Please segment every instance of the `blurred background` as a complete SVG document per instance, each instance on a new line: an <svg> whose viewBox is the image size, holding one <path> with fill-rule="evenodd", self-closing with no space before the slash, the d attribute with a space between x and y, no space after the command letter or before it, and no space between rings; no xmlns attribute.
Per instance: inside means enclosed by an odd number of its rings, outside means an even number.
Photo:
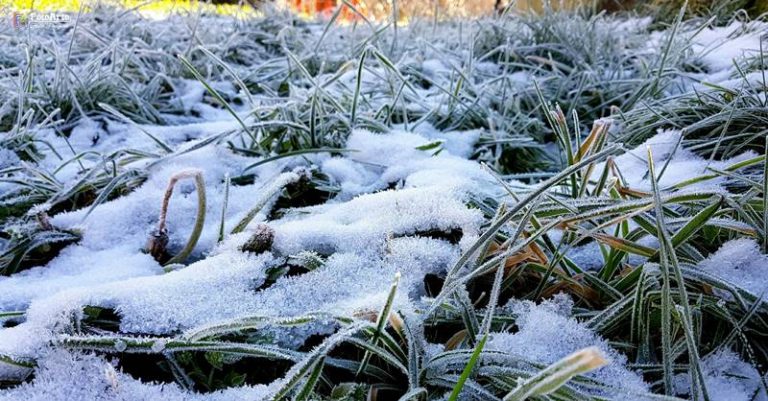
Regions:
<svg viewBox="0 0 768 401"><path fill-rule="evenodd" d="M0 10L25 11L76 11L90 7L95 3L115 5L150 13L164 13L182 10L205 10L224 14L247 15L259 14L269 8L287 10L306 18L331 18L337 8L345 4L337 18L348 21L364 16L369 19L378 20L388 19L395 15L402 23L414 18L458 18L499 14L505 12L522 12L526 11L541 12L547 9L573 8L582 7L594 12L606 11L611 12L635 10L641 12L664 16L668 14L675 15L684 4L684 0L460 0L210 0L206 1L170 0L0 0ZM687 10L690 15L727 15L741 8L754 17L768 11L768 0L689 0Z"/></svg>

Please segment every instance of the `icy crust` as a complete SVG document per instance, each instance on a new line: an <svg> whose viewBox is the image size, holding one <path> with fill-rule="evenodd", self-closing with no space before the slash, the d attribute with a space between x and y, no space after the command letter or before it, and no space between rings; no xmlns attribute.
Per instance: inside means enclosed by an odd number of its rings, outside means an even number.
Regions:
<svg viewBox="0 0 768 401"><path fill-rule="evenodd" d="M486 346L487 350L503 352L522 362L523 367L529 364L549 365L578 350L595 345L604 353L610 364L600 369L587 373L586 377L593 378L611 388L604 391L586 390L596 395L607 396L612 399L633 400L644 399L642 394L647 394L649 388L638 373L628 370L626 357L620 354L609 345L607 341L598 336L583 324L570 317L573 301L566 295L561 294L538 305L530 301L522 301L512 300L507 306L516 317L517 332L513 333L504 332L492 334Z"/></svg>

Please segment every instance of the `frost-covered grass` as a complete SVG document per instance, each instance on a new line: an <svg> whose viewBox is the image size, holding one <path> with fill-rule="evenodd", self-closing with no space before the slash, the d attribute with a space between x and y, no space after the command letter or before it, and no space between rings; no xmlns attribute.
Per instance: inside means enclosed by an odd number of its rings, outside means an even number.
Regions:
<svg viewBox="0 0 768 401"><path fill-rule="evenodd" d="M252 19L182 12L150 21L130 11L99 6L64 28L21 31L0 24L0 383L0 400L364 400L526 400L765 400L768 359L768 207L766 166L768 22L735 14L731 20L673 17L671 25L650 17L567 12L449 21L412 21L407 25L359 20L352 24L307 22L279 12Z"/></svg>

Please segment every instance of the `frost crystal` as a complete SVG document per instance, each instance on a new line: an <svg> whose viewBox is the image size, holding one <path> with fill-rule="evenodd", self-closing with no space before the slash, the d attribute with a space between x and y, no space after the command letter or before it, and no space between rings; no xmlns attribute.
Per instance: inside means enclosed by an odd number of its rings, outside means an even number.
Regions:
<svg viewBox="0 0 768 401"><path fill-rule="evenodd" d="M159 339L154 342L151 347L152 351L157 353L162 352L165 348L167 344L167 341L163 339Z"/></svg>
<svg viewBox="0 0 768 401"><path fill-rule="evenodd" d="M121 340L119 340L114 343L114 347L118 352L122 352L126 350L128 346L128 345L125 341Z"/></svg>

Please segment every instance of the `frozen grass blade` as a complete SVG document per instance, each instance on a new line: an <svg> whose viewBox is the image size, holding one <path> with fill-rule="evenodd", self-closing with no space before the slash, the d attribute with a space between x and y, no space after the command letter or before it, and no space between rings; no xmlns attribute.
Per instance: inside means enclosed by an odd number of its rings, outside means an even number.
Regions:
<svg viewBox="0 0 768 401"><path fill-rule="evenodd" d="M231 181L229 174L226 173L224 183L224 199L222 204L222 208L220 216L220 220L218 238L218 242L223 241L225 234L225 222L228 204L229 200L229 196Z"/></svg>
<svg viewBox="0 0 768 401"><path fill-rule="evenodd" d="M679 28L681 24L687 8L687 0L686 0L680 10L677 17L674 22L666 44L662 52L662 56L658 68L657 74L650 87L649 92L654 97L663 76L664 72L672 47L674 40L675 39Z"/></svg>
<svg viewBox="0 0 768 401"><path fill-rule="evenodd" d="M291 392L307 374L309 374L319 361L324 358L333 348L342 342L349 340L354 334L362 330L364 326L360 324L355 324L343 329L326 339L303 359L294 365L283 380L281 385L275 392L271 399L275 401L281 401L287 398Z"/></svg>
<svg viewBox="0 0 768 401"><path fill-rule="evenodd" d="M100 107L109 113L113 115L125 123L130 125L134 127L148 137L154 142L167 154L173 153L173 148L172 148L164 142L146 130L129 118L111 106L103 103L99 103L99 107Z"/></svg>
<svg viewBox="0 0 768 401"><path fill-rule="evenodd" d="M312 397L315 387L321 376L322 372L324 366L325 358L321 358L316 361L314 366L311 372L306 380L306 382L299 392L293 399L295 401L304 401L308 400Z"/></svg>
<svg viewBox="0 0 768 401"><path fill-rule="evenodd" d="M26 368L30 369L35 367L37 365L31 361L22 360L5 355L0 354L0 363L4 363L18 368Z"/></svg>
<svg viewBox="0 0 768 401"><path fill-rule="evenodd" d="M462 391L467 380L471 374L480 357L488 338L488 333L485 333L476 346L467 364L461 374L448 399L448 401L457 401Z"/></svg>
<svg viewBox="0 0 768 401"><path fill-rule="evenodd" d="M244 231L248 225L265 206L287 186L300 180L302 178L299 174L292 172L282 173L268 185L263 188L259 198L257 200L252 208L248 212L236 225L230 233L235 234Z"/></svg>
<svg viewBox="0 0 768 401"><path fill-rule="evenodd" d="M368 52L366 48L361 54L359 62L357 71L357 75L355 85L355 90L352 102L351 110L350 115L350 121L349 125L354 128L356 123L356 118L362 83L365 61Z"/></svg>
<svg viewBox="0 0 768 401"><path fill-rule="evenodd" d="M377 318L376 329L370 341L371 344L375 346L378 343L387 323L390 319L390 314L401 276L400 272L397 272L384 305ZM366 351L357 373L358 376L362 374L366 369L371 357L370 353Z"/></svg>
<svg viewBox="0 0 768 401"><path fill-rule="evenodd" d="M110 194L121 185L125 184L130 181L143 176L143 174L136 170L129 170L111 179L107 185L102 189L98 196L93 202L83 217L84 222L94 209L106 201Z"/></svg>
<svg viewBox="0 0 768 401"><path fill-rule="evenodd" d="M182 63L190 72L206 89L233 117L240 125L245 133L251 135L251 131L245 123L224 98L216 91L187 59L182 54L177 56Z"/></svg>
<svg viewBox="0 0 768 401"><path fill-rule="evenodd" d="M301 358L300 353L275 346L227 342L194 342L162 337L158 338L141 338L118 336L61 336L56 343L68 349L109 353L135 353L139 354L160 353L164 354L191 351L214 351L228 354L275 360L282 360L295 361Z"/></svg>
<svg viewBox="0 0 768 401"><path fill-rule="evenodd" d="M237 84L240 88L243 93L247 98L251 107L255 106L254 100L247 86L237 74L230 66L209 50L205 47L199 46L198 49L220 66L228 73Z"/></svg>
<svg viewBox="0 0 768 401"><path fill-rule="evenodd" d="M763 200L762 204L763 210L763 227L762 248L764 253L768 252L768 136L766 136L765 141L765 145L766 147L763 159Z"/></svg>
<svg viewBox="0 0 768 401"><path fill-rule="evenodd" d="M302 149L288 152L273 156L263 158L257 162L251 164L247 166L243 169L244 172L265 164L278 160L285 158L306 154L323 153L337 153L354 152L357 150L351 149L323 148L310 148L306 149Z"/></svg>
<svg viewBox="0 0 768 401"><path fill-rule="evenodd" d="M594 347L581 350L574 353L549 366L532 377L519 384L517 388L503 397L502 401L523 401L532 397L545 396L555 391L565 384L575 376L584 374L609 364L600 350Z"/></svg>
<svg viewBox="0 0 768 401"><path fill-rule="evenodd" d="M668 229L665 225L663 203L658 186L651 149L648 146L648 158L649 174L654 196L656 224L660 243L660 251L661 265L664 282L662 306L662 319L666 319L667 324L662 335L666 340L664 368L665 372L665 384L668 394L672 394L672 369L673 359L671 347L671 316L673 307L678 308L677 304L673 305L671 293L671 280L669 272L670 268L673 270L681 304L680 309L682 317L682 324L686 342L691 369L691 374L693 378L691 391L695 398L702 396L705 401L710 401L700 364L700 360L696 342L693 332L693 321L683 275L678 264L675 248L668 234Z"/></svg>

